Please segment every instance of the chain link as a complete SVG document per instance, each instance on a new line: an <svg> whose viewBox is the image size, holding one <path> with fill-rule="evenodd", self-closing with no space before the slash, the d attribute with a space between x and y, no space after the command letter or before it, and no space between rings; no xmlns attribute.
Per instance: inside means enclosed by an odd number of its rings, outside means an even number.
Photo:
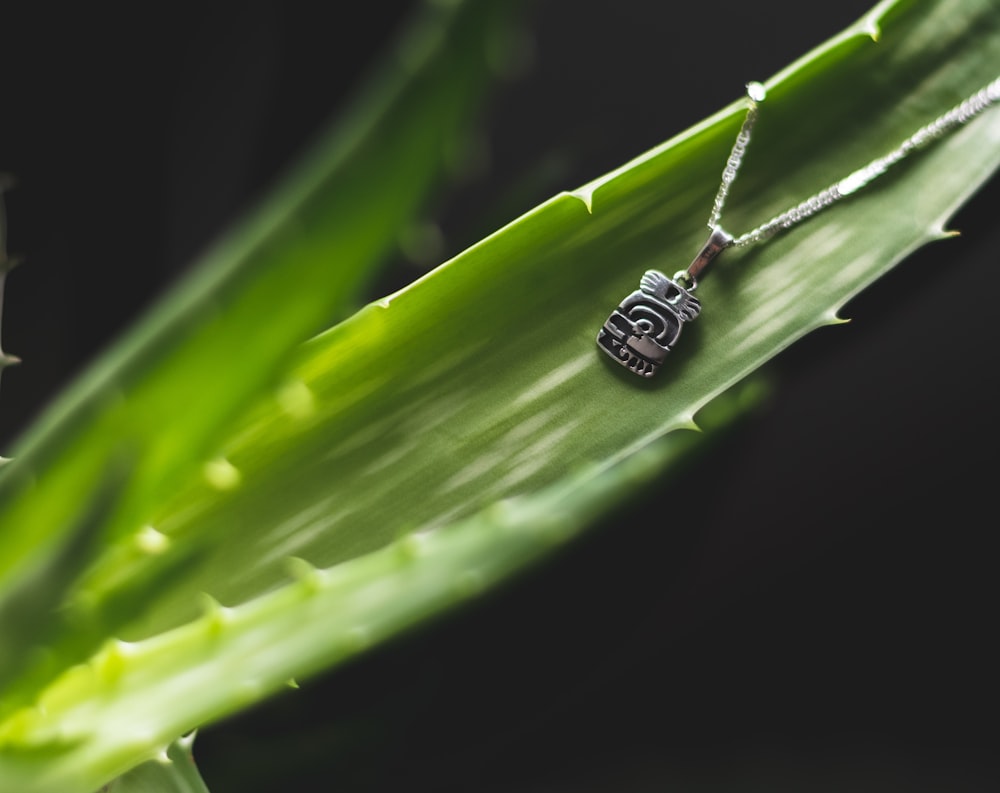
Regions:
<svg viewBox="0 0 1000 793"><path fill-rule="evenodd" d="M890 167L921 147L943 136L950 131L965 124L1000 100L1000 77L920 129L887 154L872 161L839 181L753 229L734 238L731 247L745 247L762 241L777 232L794 226L843 198L856 192L886 172ZM748 86L749 105L746 117L726 165L708 225L712 229L718 228L726 198L745 154L753 127L758 117L758 103L764 98L763 87L751 82Z"/></svg>

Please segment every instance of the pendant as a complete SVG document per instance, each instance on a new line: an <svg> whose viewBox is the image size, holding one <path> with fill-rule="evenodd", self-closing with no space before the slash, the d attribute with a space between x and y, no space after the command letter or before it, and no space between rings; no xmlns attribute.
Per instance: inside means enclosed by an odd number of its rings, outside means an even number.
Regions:
<svg viewBox="0 0 1000 793"><path fill-rule="evenodd" d="M714 227L709 239L686 271L680 271L671 279L658 270L649 270L641 277L639 289L627 296L611 314L598 333L597 344L607 354L620 364L636 374L648 378L656 373L679 338L683 324L694 320L700 314L701 303L692 293L697 284L697 277L718 254L733 242L733 238L719 227Z"/></svg>
<svg viewBox="0 0 1000 793"><path fill-rule="evenodd" d="M611 314L598 333L597 342L601 349L623 366L642 377L651 377L657 372L680 335L682 323L695 319L700 311L700 302L687 290L657 270L648 270L640 280L640 289L628 295Z"/></svg>

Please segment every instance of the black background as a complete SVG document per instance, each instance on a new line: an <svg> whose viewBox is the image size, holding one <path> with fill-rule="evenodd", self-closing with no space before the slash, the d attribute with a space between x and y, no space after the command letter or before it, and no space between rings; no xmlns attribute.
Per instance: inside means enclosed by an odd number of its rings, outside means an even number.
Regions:
<svg viewBox="0 0 1000 793"><path fill-rule="evenodd" d="M354 791L885 790L995 790L997 693L994 455L998 434L995 361L1000 181L995 179L954 220L963 237L920 251L848 306L849 325L821 330L780 356L773 368L780 388L762 410L691 463L687 471L541 567L472 607L250 712L202 732L196 750L213 793L298 789ZM64 383L144 310L216 233L254 201L338 108L411 3L398 1L358 6L348 20L324 5L251 0L237 7L219 3L121 6L4 4L0 19L0 167L20 181L8 198L10 249L27 260L8 280L4 346L25 360L5 374L0 404L0 452ZM519 80L500 86L485 122L490 169L438 205L447 256L560 189L574 189L733 101L747 80L766 78L858 17L870 4L706 0L693 4L548 0L534 7L532 66ZM417 274L410 264L389 273L386 285Z"/></svg>

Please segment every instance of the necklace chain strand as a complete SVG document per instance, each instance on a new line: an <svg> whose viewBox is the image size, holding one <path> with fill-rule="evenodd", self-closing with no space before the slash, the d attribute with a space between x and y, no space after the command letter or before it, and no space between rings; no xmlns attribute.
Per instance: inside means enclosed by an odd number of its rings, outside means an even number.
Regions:
<svg viewBox="0 0 1000 793"><path fill-rule="evenodd" d="M1000 77L920 129L904 141L895 149L759 226L733 239L729 246L745 247L762 241L780 230L787 229L814 215L839 200L856 192L883 174L893 165L928 143L965 124L1000 100ZM745 120L726 166L708 225L711 230L718 228L725 199L745 154L752 130L758 116L758 102L764 99L763 87L756 83L749 83L748 88L750 103Z"/></svg>
<svg viewBox="0 0 1000 793"><path fill-rule="evenodd" d="M709 238L686 270L680 270L671 279L658 270L648 270L640 279L640 288L627 296L605 322L596 339L598 346L615 361L639 376L650 377L657 372L679 337L683 325L697 318L702 304L693 294L702 271L726 248L746 246L764 241L777 232L794 226L842 199L860 190L919 148L964 125L1000 100L1000 77L918 130L894 149L757 227L734 238L721 227L720 222L727 197L744 158L766 91L761 83L749 83L746 88L749 101L747 113L725 166L707 225L711 231Z"/></svg>
<svg viewBox="0 0 1000 793"><path fill-rule="evenodd" d="M714 201L712 213L708 222L708 227L713 230L719 226L723 209L731 185L735 180L751 137L753 127L758 117L758 102L763 100L766 94L764 87L759 83L753 82L748 84L747 89L749 104L746 116L724 169L720 185Z"/></svg>

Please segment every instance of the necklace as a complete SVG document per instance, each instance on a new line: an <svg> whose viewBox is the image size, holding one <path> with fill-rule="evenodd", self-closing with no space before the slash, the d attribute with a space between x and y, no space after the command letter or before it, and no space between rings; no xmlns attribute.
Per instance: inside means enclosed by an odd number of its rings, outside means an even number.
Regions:
<svg viewBox="0 0 1000 793"><path fill-rule="evenodd" d="M640 288L626 297L603 325L597 336L598 346L620 364L641 377L650 377L656 373L677 341L684 323L694 320L701 311L701 303L693 294L703 270L724 250L730 247L744 247L765 241L777 232L794 226L862 188L919 148L962 126L1000 100L1000 77L920 129L887 154L874 160L828 187L744 234L734 237L721 228L720 221L725 202L743 159L766 92L762 84L754 82L747 84L748 110L725 167L708 222L710 236L687 269L678 271L671 279L658 270L647 270L640 280Z"/></svg>

